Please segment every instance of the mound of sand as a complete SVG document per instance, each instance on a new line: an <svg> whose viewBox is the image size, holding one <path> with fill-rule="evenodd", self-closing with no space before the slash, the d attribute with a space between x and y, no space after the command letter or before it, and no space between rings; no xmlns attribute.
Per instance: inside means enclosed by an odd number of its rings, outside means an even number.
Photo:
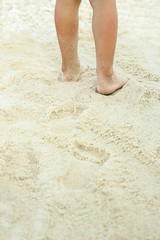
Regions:
<svg viewBox="0 0 160 240"><path fill-rule="evenodd" d="M0 240L132 240L160 240L160 133L160 98L159 91L160 33L159 16L160 6L157 0L151 1L147 0L135 1L119 0L118 4L119 16L119 35L115 60L115 65L118 71L126 75L129 81L123 89L110 96L102 96L95 92L96 81L94 44L91 29L92 10L86 0L82 1L80 16L80 57L84 64L90 65L90 70L84 74L80 81L76 83L62 83L58 81L61 59L54 26L54 9L55 3L50 0L41 0L37 1L1 0L0 19L0 58L1 62L0 71Z"/></svg>

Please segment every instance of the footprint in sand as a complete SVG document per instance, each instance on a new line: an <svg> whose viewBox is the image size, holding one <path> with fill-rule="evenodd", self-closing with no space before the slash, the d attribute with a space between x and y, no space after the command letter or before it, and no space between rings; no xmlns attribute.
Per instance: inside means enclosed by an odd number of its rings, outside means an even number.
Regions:
<svg viewBox="0 0 160 240"><path fill-rule="evenodd" d="M64 176L62 181L64 186L69 189L76 189L78 190L86 188L90 182L95 176L99 170L100 168L101 167L97 165L90 162L77 160L75 159L72 163L68 169L67 174Z"/></svg>
<svg viewBox="0 0 160 240"><path fill-rule="evenodd" d="M53 133L60 135L62 134L62 135L71 133L71 132L75 127L76 122L77 118L81 115L86 108L87 107L83 104L75 104L74 101L72 102L67 102L54 107L50 109L48 114L49 118L52 122L51 131L52 129Z"/></svg>
<svg viewBox="0 0 160 240"><path fill-rule="evenodd" d="M68 153L64 151L60 153L59 152L57 159L54 163L53 171L51 171L51 176L56 180L57 180L60 185L62 184L65 188L73 190L80 190L86 188L90 183L96 176L99 171L102 167L102 163L100 164L96 164L90 161L85 161L85 159L78 160L73 154L74 153ZM51 166L48 168L51 169Z"/></svg>
<svg viewBox="0 0 160 240"><path fill-rule="evenodd" d="M53 134L58 135L70 134L74 128L75 126L75 118L74 120L71 116L69 117L65 117L62 119L60 119L52 121L51 130Z"/></svg>
<svg viewBox="0 0 160 240"><path fill-rule="evenodd" d="M73 118L77 118L87 107L84 103L80 104L81 103L77 103L73 100L74 101L71 101L63 103L51 108L49 111L49 119L51 120L58 119L62 119L69 116Z"/></svg>
<svg viewBox="0 0 160 240"><path fill-rule="evenodd" d="M105 162L109 160L110 154L105 152L106 151L97 151L99 150L93 147L88 147L85 151L85 147L81 145L82 146L79 145L78 147L81 153L79 156L80 161L76 159L78 158L72 157L71 163L66 173L63 177L62 181L64 186L69 189L76 189L78 190L86 188L89 184L96 176L99 171L102 167Z"/></svg>
<svg viewBox="0 0 160 240"><path fill-rule="evenodd" d="M106 152L106 150L102 149L97 147L92 144L86 143L81 143L77 141L75 141L74 144L74 148L73 150L76 156L81 160L87 161L102 166L110 157L110 153Z"/></svg>

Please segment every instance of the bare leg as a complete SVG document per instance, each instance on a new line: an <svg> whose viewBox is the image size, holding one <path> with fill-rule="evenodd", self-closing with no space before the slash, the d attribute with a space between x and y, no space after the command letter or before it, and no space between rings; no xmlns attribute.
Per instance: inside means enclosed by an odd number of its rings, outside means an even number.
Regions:
<svg viewBox="0 0 160 240"><path fill-rule="evenodd" d="M113 68L113 64L116 44L117 37L117 33L118 19L116 5L116 0L90 0L90 2L93 8L93 31L95 42L96 49L97 69L97 74L98 82L97 91L102 94L110 94L112 93L123 86L127 81L128 80L123 77L119 76L118 74L114 72Z"/></svg>
<svg viewBox="0 0 160 240"><path fill-rule="evenodd" d="M55 21L58 38L61 52L62 56L62 81L77 81L81 73L82 72L86 70L86 69L80 66L80 64L78 56L78 49L77 51L78 45L78 12L81 1L82 0L58 0L56 1L55 14Z"/></svg>

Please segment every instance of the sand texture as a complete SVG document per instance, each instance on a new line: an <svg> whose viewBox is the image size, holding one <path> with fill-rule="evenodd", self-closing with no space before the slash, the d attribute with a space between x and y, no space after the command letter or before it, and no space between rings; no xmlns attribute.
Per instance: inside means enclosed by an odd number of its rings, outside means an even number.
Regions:
<svg viewBox="0 0 160 240"><path fill-rule="evenodd" d="M63 83L57 80L61 66L61 59L54 24L54 11L55 1L47 0L0 0L0 137L0 240L160 240L160 72L160 4L158 0L147 0L136 1L118 0L119 22L118 40L115 61L115 68L130 80L121 90L110 96L104 96L95 92L96 83L95 52L91 28L92 10L88 2L83 0L80 11L79 52L82 63L90 66L77 83Z"/></svg>

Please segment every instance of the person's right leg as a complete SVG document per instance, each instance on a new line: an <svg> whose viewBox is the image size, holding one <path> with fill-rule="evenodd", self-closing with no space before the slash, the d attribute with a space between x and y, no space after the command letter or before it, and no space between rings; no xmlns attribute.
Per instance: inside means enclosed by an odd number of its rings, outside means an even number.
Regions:
<svg viewBox="0 0 160 240"><path fill-rule="evenodd" d="M78 25L79 21L78 16L79 7L81 2L81 0L56 0L55 15L55 23L60 47L62 58L62 73L61 80L69 82L70 81L77 81L82 73L86 71L89 68L81 66L80 67L80 63L78 55Z"/></svg>
<svg viewBox="0 0 160 240"><path fill-rule="evenodd" d="M123 86L127 81L128 80L123 77L119 76L118 74L114 72L113 68L113 64L116 44L117 37L117 33L118 19L116 5L116 0L90 0L90 2L93 8L93 31L95 42L96 50L97 70L97 74L98 82L97 91L102 94L110 94L112 93Z"/></svg>

